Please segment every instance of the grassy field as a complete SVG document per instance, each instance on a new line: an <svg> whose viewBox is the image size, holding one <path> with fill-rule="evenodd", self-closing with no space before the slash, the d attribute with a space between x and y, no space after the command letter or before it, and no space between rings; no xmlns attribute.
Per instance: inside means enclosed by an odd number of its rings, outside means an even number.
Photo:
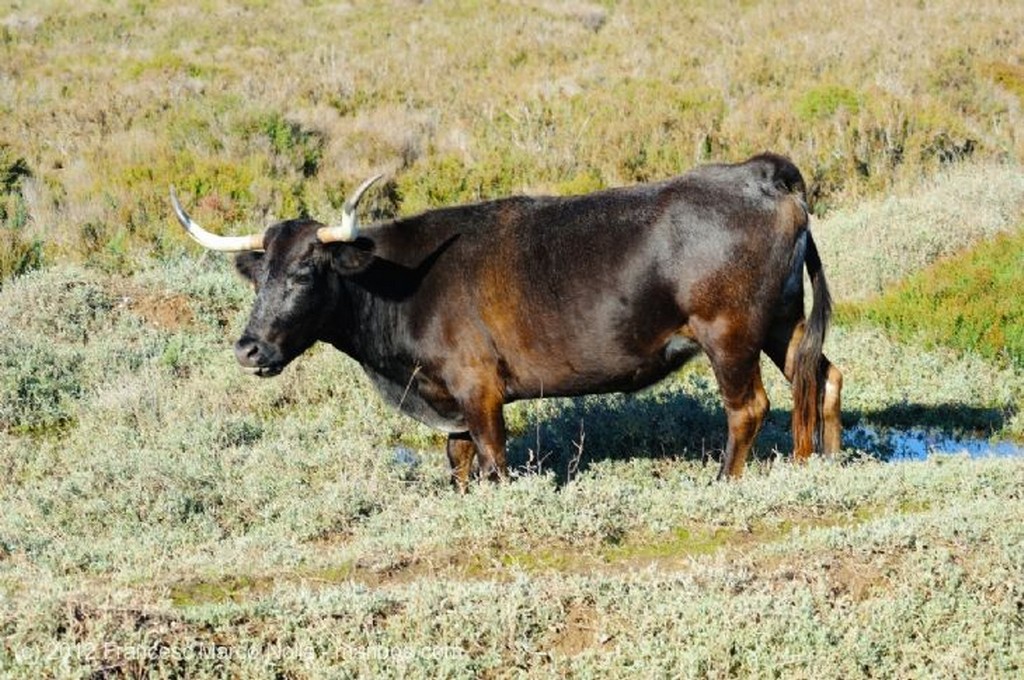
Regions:
<svg viewBox="0 0 1024 680"><path fill-rule="evenodd" d="M0 4L0 676L7 677L747 677L1018 677L1024 667L1024 458L945 455L918 462L884 463L889 445L855 432L926 428L946 435L1024 441L1024 283L1024 5L993 0L889 3L645 2L166 2L41 0ZM440 436L384 408L353 361L317 347L273 380L256 380L238 370L231 349L248 313L252 293L224 256L199 251L172 222L166 194L173 182L205 225L232 234L300 213L332 221L348 189L377 171L389 178L366 202L376 218L520 191L568 193L664 177L709 160L737 160L766 148L790 154L809 180L816 236L839 312L825 349L846 374L844 451L835 459L791 466L788 385L766 365L766 386L773 406L747 476L737 483L712 483L726 428L706 361L639 395L519 403L508 409L514 481L451 492Z"/></svg>

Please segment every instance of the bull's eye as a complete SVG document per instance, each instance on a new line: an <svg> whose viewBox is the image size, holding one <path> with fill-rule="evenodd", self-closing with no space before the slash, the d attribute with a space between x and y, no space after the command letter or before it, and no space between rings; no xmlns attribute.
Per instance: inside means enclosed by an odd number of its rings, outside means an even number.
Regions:
<svg viewBox="0 0 1024 680"><path fill-rule="evenodd" d="M306 269L295 272L290 278L292 283L296 285L303 286L311 285L313 282L313 274L312 270L304 270Z"/></svg>

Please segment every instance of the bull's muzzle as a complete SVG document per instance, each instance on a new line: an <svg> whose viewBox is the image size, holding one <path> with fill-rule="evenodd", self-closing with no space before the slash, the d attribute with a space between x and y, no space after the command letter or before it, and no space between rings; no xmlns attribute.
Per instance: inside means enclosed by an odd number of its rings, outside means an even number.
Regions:
<svg viewBox="0 0 1024 680"><path fill-rule="evenodd" d="M286 363L278 349L247 334L246 334L237 341L234 349L236 357L240 365L260 377L270 377L278 375L283 369Z"/></svg>

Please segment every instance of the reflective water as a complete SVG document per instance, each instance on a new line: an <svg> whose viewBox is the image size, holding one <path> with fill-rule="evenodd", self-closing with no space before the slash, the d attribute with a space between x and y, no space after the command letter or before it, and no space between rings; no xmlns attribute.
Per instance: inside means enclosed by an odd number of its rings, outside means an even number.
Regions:
<svg viewBox="0 0 1024 680"><path fill-rule="evenodd" d="M922 460L933 454L949 454L966 453L972 457L997 456L1024 456L1024 444L1010 441L991 441L980 437L960 436L944 432L917 428L905 429L878 427L863 424L859 424L847 429L844 433L844 447L850 447L876 453L888 460Z"/></svg>

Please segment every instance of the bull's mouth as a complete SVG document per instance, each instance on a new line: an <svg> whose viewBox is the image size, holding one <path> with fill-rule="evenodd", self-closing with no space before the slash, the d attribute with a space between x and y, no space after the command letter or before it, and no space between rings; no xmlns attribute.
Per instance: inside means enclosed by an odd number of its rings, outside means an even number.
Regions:
<svg viewBox="0 0 1024 680"><path fill-rule="evenodd" d="M235 355L239 364L246 372L259 377L272 377L280 374L293 357L284 353L277 345L256 340L250 335L246 333L235 345Z"/></svg>
<svg viewBox="0 0 1024 680"><path fill-rule="evenodd" d="M284 364L274 364L272 365L249 367L243 367L244 370L252 375L263 378L267 378L276 376L282 372L284 368Z"/></svg>

